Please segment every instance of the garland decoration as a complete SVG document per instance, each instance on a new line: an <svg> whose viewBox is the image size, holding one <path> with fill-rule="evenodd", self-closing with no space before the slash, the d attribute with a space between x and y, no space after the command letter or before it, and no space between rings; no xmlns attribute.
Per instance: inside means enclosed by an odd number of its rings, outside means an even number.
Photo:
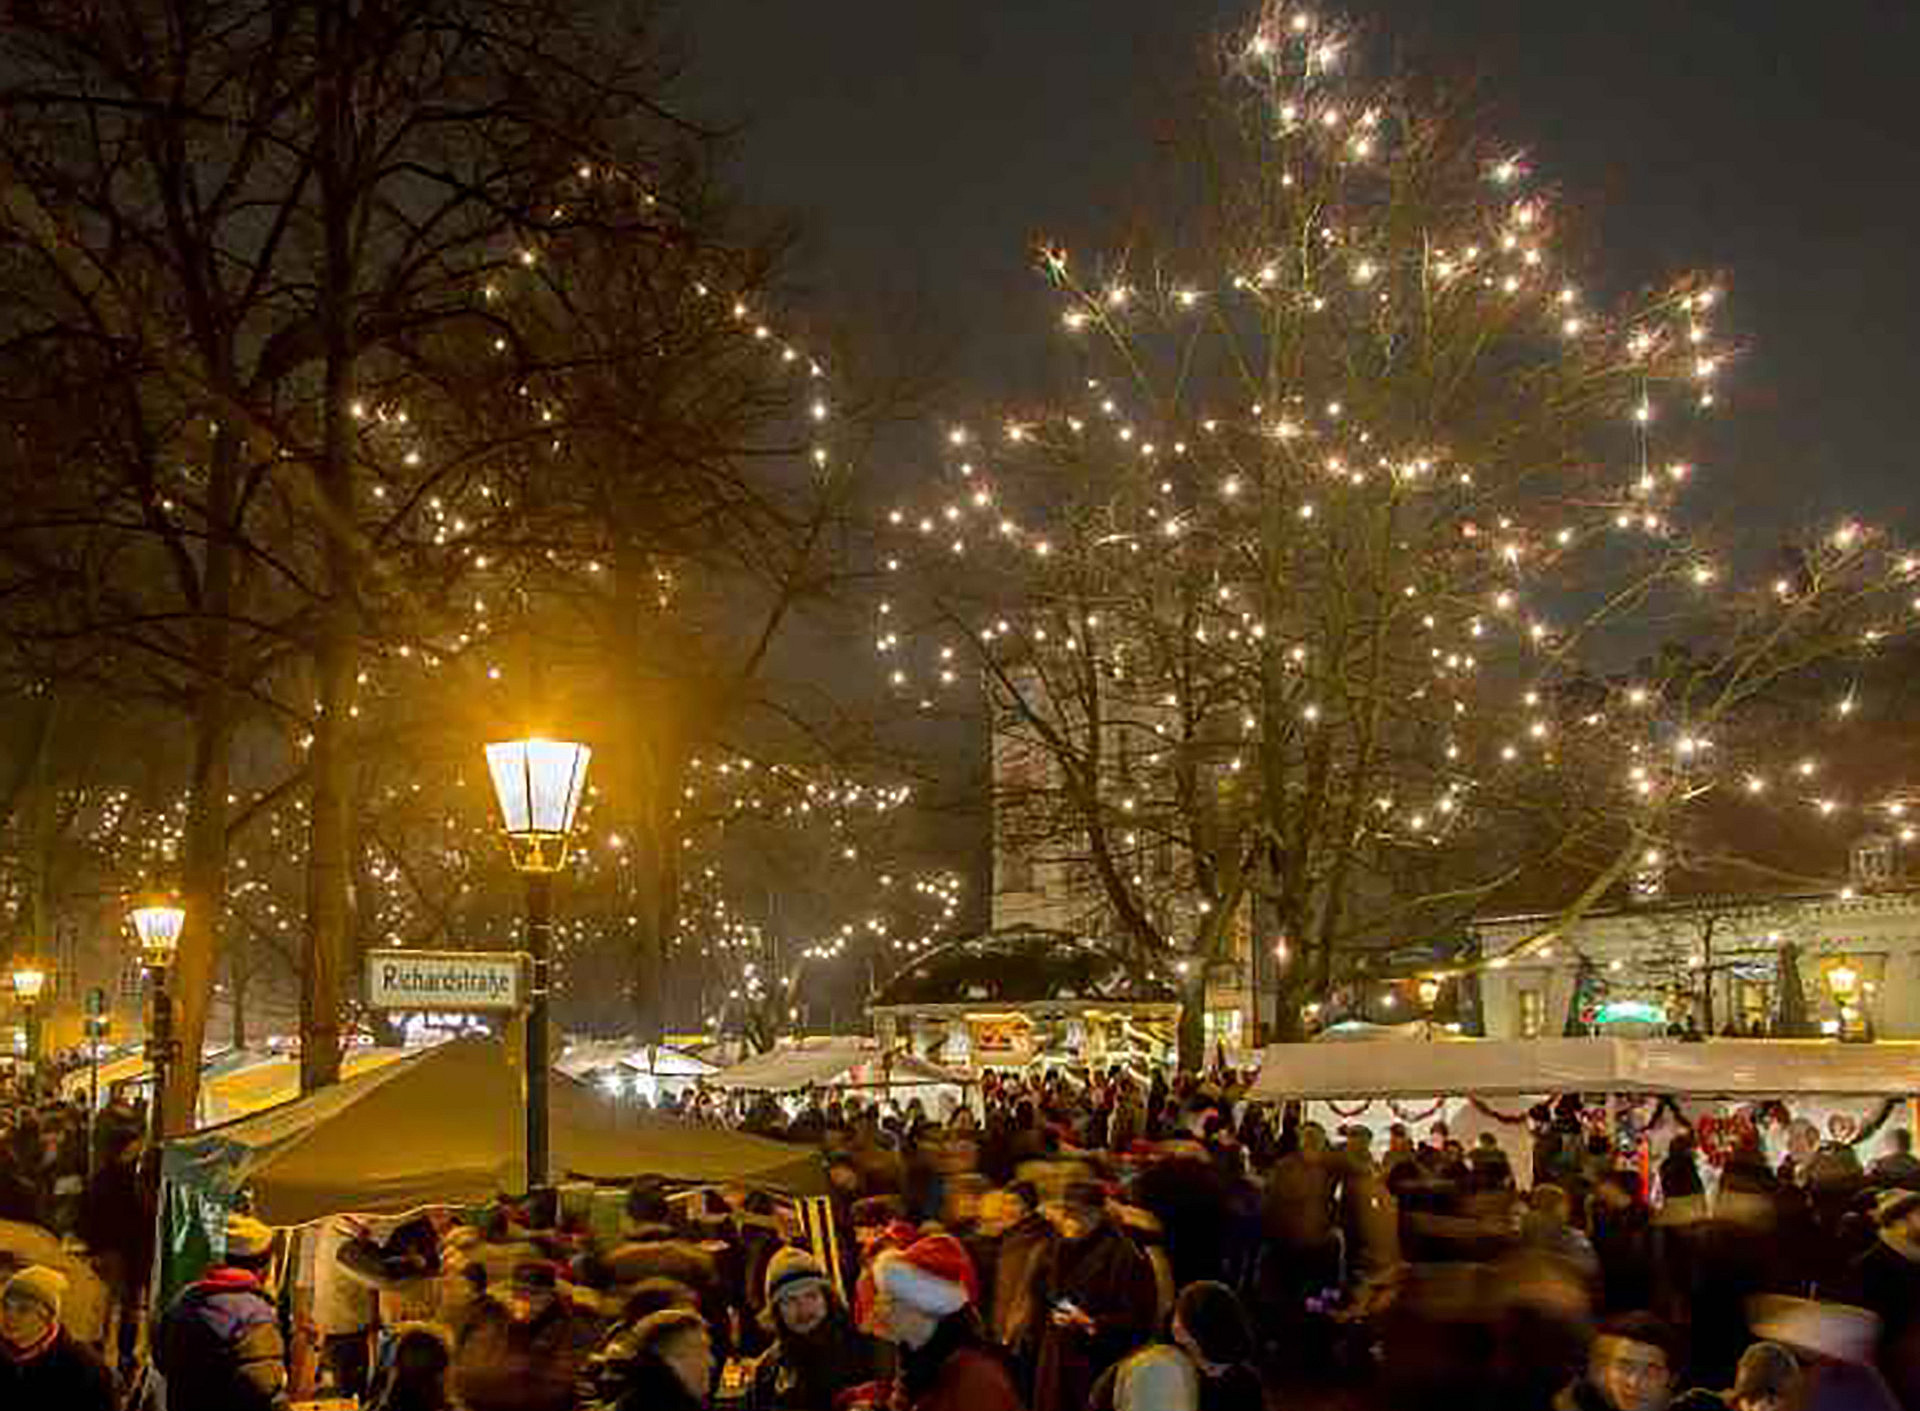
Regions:
<svg viewBox="0 0 1920 1411"><path fill-rule="evenodd" d="M1447 1100L1444 1096L1435 1099L1431 1105L1421 1112L1411 1112L1397 1099L1387 1099L1387 1106L1391 1112L1403 1122L1410 1124L1423 1123L1439 1115L1444 1110Z"/></svg>

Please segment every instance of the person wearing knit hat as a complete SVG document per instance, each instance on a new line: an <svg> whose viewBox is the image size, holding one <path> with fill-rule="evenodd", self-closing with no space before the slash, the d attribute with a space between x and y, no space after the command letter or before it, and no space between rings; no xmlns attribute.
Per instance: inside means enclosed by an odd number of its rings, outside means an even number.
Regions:
<svg viewBox="0 0 1920 1411"><path fill-rule="evenodd" d="M901 1349L896 1402L911 1411L1024 1411L1000 1352L990 1344L974 1303L975 1277L967 1250L949 1234L924 1235L905 1250L883 1253L874 1266L877 1327Z"/></svg>
<svg viewBox="0 0 1920 1411"><path fill-rule="evenodd" d="M765 1302L780 1323L802 1333L809 1331L825 1317L831 1285L824 1268L809 1251L788 1245L776 1251L768 1264L765 1277Z"/></svg>
<svg viewBox="0 0 1920 1411"><path fill-rule="evenodd" d="M68 1282L60 1272L42 1265L29 1265L15 1273L0 1290L0 1407L57 1407L62 1411L114 1411L116 1395L112 1376L94 1350L75 1340L60 1323Z"/></svg>
<svg viewBox="0 0 1920 1411"><path fill-rule="evenodd" d="M236 1211L227 1219L225 1260L181 1292L165 1312L154 1335L154 1360L167 1383L169 1404L204 1411L259 1411L284 1405L287 1396L286 1350L277 1310L261 1279L273 1253L274 1231L256 1219Z"/></svg>
<svg viewBox="0 0 1920 1411"><path fill-rule="evenodd" d="M884 1346L855 1326L823 1266L808 1250L784 1246L770 1259L765 1277L766 1319L776 1340L753 1364L749 1377L747 1411L831 1411L837 1401L853 1392L852 1400L882 1401Z"/></svg>

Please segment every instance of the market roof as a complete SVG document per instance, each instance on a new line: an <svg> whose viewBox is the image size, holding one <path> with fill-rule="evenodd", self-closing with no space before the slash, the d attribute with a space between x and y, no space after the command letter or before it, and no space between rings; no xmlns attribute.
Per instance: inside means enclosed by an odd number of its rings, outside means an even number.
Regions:
<svg viewBox="0 0 1920 1411"><path fill-rule="evenodd" d="M1274 1045L1265 1049L1253 1096L1263 1099L1462 1096L1546 1096L1563 1092L1659 1094L1760 1098L1813 1094L1906 1096L1920 1089L1920 1045L1897 1043L1858 1045L1817 1041L1716 1039L1697 1043L1597 1038L1547 1038L1527 1040L1454 1039L1437 1036L1413 1054L1406 1042Z"/></svg>
<svg viewBox="0 0 1920 1411"><path fill-rule="evenodd" d="M663 1045L643 1045L630 1040L592 1040L569 1045L555 1066L568 1076L579 1077L606 1069L623 1069L656 1077L691 1078L709 1075L718 1071L718 1065L679 1049Z"/></svg>
<svg viewBox="0 0 1920 1411"><path fill-rule="evenodd" d="M1068 933L1025 927L995 931L945 945L924 955L894 976L872 1001L871 1009L908 1008L947 1004L1036 1004L1051 1001L1102 1001L1112 1003L1179 1003L1178 990L1109 944Z"/></svg>
<svg viewBox="0 0 1920 1411"><path fill-rule="evenodd" d="M320 1090L306 1097L167 1145L163 1165L168 1181L224 1199L243 1187L251 1192L256 1215L272 1224L297 1224L336 1214L398 1212L430 1204L468 1204L523 1189L524 1117L518 1070L497 1041L456 1040ZM621 1180L646 1173L692 1182L744 1181L808 1195L825 1192L824 1167L814 1150L688 1123L605 1098L587 1085L556 1074L550 1079L553 1164L560 1178Z"/></svg>
<svg viewBox="0 0 1920 1411"><path fill-rule="evenodd" d="M725 1070L710 1080L714 1087L747 1091L791 1092L820 1087L920 1087L964 1084L964 1079L908 1052L883 1052L871 1040L835 1037L784 1044Z"/></svg>

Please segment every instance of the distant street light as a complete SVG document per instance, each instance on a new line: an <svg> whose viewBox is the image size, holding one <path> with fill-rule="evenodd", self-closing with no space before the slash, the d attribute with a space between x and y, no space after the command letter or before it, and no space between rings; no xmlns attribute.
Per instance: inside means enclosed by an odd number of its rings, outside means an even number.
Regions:
<svg viewBox="0 0 1920 1411"><path fill-rule="evenodd" d="M1827 968L1825 977L1831 993L1836 1001L1843 1004L1851 1004L1857 992L1859 979L1858 971L1849 963L1843 960Z"/></svg>
<svg viewBox="0 0 1920 1411"><path fill-rule="evenodd" d="M37 1076L38 1059L37 1004L44 988L46 977L44 970L32 961L23 959L15 963L11 975L14 995L24 1012L25 1043L27 1068Z"/></svg>
<svg viewBox="0 0 1920 1411"><path fill-rule="evenodd" d="M1862 986L1860 972L1850 960L1842 958L1826 965L1823 973L1826 984L1839 1012L1838 1035L1844 1040L1870 1040L1870 1034L1864 1026L1860 1000Z"/></svg>
<svg viewBox="0 0 1920 1411"><path fill-rule="evenodd" d="M529 1190L548 1185L550 1161L548 1094L549 1040L549 980L552 928L552 876L563 868L591 754L588 745L529 738L487 745L485 751L512 863L527 881L527 946L532 959L532 989L526 1018L526 1179Z"/></svg>
<svg viewBox="0 0 1920 1411"><path fill-rule="evenodd" d="M1422 1007L1431 1010L1437 1002L1441 992L1441 983L1436 979L1430 976L1422 978L1418 983L1417 991Z"/></svg>

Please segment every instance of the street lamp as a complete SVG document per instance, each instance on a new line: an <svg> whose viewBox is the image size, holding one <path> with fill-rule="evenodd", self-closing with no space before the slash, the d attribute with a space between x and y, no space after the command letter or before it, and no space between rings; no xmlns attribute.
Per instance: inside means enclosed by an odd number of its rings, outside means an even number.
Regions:
<svg viewBox="0 0 1920 1411"><path fill-rule="evenodd" d="M1862 985L1860 970L1849 960L1841 957L1824 967L1823 974L1830 994L1839 1012L1838 1033L1843 1040L1869 1038L1863 1026L1860 1002Z"/></svg>
<svg viewBox="0 0 1920 1411"><path fill-rule="evenodd" d="M171 997L167 987L167 975L175 958L185 921L185 910L164 897L149 898L130 911L129 918L140 946L141 961L149 977L152 1000L152 1017L145 1055L152 1072L152 1097L149 1109L150 1150L157 1153L165 1135L163 1108L170 1067L177 1047L173 1038Z"/></svg>
<svg viewBox="0 0 1920 1411"><path fill-rule="evenodd" d="M527 944L532 960L532 990L526 1018L525 1096L527 1185L530 1191L548 1184L550 1147L548 1108L549 1026L548 1022L553 876L564 864L592 750L587 745L536 738L487 745L485 751L512 863L527 881Z"/></svg>
<svg viewBox="0 0 1920 1411"><path fill-rule="evenodd" d="M1430 976L1421 978L1417 986L1417 994L1424 1009L1432 1010L1440 997L1441 985L1436 978Z"/></svg>
<svg viewBox="0 0 1920 1411"><path fill-rule="evenodd" d="M25 1045L28 1070L37 1076L38 1041L36 1017L36 1006L44 988L46 977L44 970L30 960L15 961L11 974L14 996L24 1012Z"/></svg>
<svg viewBox="0 0 1920 1411"><path fill-rule="evenodd" d="M1858 971L1847 961L1843 960L1828 967L1825 972L1825 978L1831 993L1836 1002L1843 1004L1852 1003L1858 991L1859 977Z"/></svg>

